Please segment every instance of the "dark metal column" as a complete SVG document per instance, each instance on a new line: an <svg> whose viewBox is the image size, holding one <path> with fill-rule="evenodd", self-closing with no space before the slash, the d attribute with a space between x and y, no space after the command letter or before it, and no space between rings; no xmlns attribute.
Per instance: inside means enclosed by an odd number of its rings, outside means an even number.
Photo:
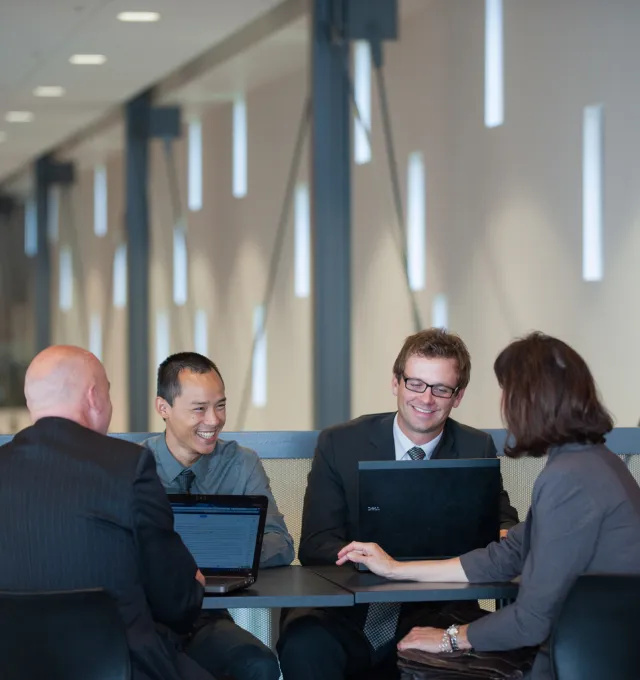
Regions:
<svg viewBox="0 0 640 680"><path fill-rule="evenodd" d="M151 322L149 310L149 254L150 248L149 225L148 186L149 168L148 153L151 119L151 92L145 92L126 104L126 184L125 191L126 211L128 299L128 368L129 390L129 431L148 431L149 402L149 326Z"/></svg>
<svg viewBox="0 0 640 680"><path fill-rule="evenodd" d="M346 71L348 67L349 43L343 39L346 16L346 0L314 0L312 27L312 201L314 288L314 427L320 429L349 419L351 408L351 289L350 281L351 219L350 144L350 96Z"/></svg>
<svg viewBox="0 0 640 680"><path fill-rule="evenodd" d="M180 107L152 107L152 93L148 90L126 104L126 207L128 303L128 343L129 409L129 432L147 432L148 428L150 403L149 359L150 351L149 335L150 315L149 292L149 273L150 245L148 186L149 182L149 142L151 138L175 139L181 134Z"/></svg>
<svg viewBox="0 0 640 680"><path fill-rule="evenodd" d="M40 352L51 344L51 270L50 253L47 228L49 214L48 207L49 175L50 159L47 155L37 160L35 166L35 202L37 233L37 252L35 258L35 352Z"/></svg>

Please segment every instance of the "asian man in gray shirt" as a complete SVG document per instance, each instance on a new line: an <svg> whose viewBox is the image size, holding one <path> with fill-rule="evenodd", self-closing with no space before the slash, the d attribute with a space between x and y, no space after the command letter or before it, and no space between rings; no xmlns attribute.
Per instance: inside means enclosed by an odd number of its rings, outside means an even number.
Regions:
<svg viewBox="0 0 640 680"><path fill-rule="evenodd" d="M184 352L168 357L158 368L156 410L165 422L166 432L143 442L152 452L156 460L158 474L168 493L231 494L254 494L267 496L269 503L261 559L261 567L285 566L294 560L293 542L271 492L268 478L257 454L233 441L224 441L218 438L226 422L226 399L224 382L218 369L208 358L194 352ZM277 658L262 642L236 624L226 610L209 610L203 613L194 633L186 641L186 652L216 677L230 676L237 680L277 680L280 675Z"/></svg>

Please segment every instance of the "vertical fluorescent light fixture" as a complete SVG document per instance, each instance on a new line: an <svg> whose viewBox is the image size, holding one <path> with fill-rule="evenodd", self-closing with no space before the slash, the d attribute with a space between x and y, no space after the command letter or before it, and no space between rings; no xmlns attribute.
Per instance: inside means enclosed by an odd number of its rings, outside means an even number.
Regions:
<svg viewBox="0 0 640 680"><path fill-rule="evenodd" d="M600 281L603 277L603 192L604 132L603 128L604 112L602 105L592 105L584 108L583 117L583 280L588 281Z"/></svg>
<svg viewBox="0 0 640 680"><path fill-rule="evenodd" d="M295 194L294 217L294 230L295 234L294 253L294 286L295 296L299 298L306 298L310 297L311 279L311 236L309 187L307 183L299 183L296 188Z"/></svg>
<svg viewBox="0 0 640 680"><path fill-rule="evenodd" d="M115 252L113 266L113 304L115 308L122 309L126 307L127 303L127 247L126 243L122 243L117 248Z"/></svg>
<svg viewBox="0 0 640 680"><path fill-rule="evenodd" d="M188 128L188 206L190 210L195 212L201 210L202 206L202 124L198 118L190 121Z"/></svg>
<svg viewBox="0 0 640 680"><path fill-rule="evenodd" d="M59 306L62 311L70 311L73 305L73 280L72 257L71 247L67 246L61 246L59 256Z"/></svg>
<svg viewBox="0 0 640 680"><path fill-rule="evenodd" d="M371 130L371 53L369 41L356 41L354 45L354 97L357 108L354 121L354 159L356 164L364 164L371 160L372 154L368 134ZM358 111L360 115L358 119Z"/></svg>
<svg viewBox="0 0 640 680"><path fill-rule="evenodd" d="M170 337L169 316L167 311L159 311L156 315L155 343L156 347L156 365L158 365L164 361L170 354Z"/></svg>
<svg viewBox="0 0 640 680"><path fill-rule="evenodd" d="M89 351L95 355L102 362L103 341L102 343L102 320L100 314L93 312L90 318L89 337Z"/></svg>
<svg viewBox="0 0 640 680"><path fill-rule="evenodd" d="M29 198L25 204L24 221L24 244L25 254L29 257L33 257L37 255L38 248L37 219L36 205L33 198Z"/></svg>
<svg viewBox="0 0 640 680"><path fill-rule="evenodd" d="M183 306L187 302L188 294L188 259L186 237L186 231L182 222L180 222L174 227L173 234L173 295L174 303L179 306Z"/></svg>
<svg viewBox="0 0 640 680"><path fill-rule="evenodd" d="M108 228L107 180L107 168L103 165L97 165L94 170L94 232L96 236L103 237L107 234Z"/></svg>
<svg viewBox="0 0 640 680"><path fill-rule="evenodd" d="M504 121L504 38L503 15L503 0L485 0L485 126L489 128L500 126Z"/></svg>
<svg viewBox="0 0 640 680"><path fill-rule="evenodd" d="M194 346L197 353L207 356L208 354L208 321L207 312L204 310L197 310L195 315L194 324Z"/></svg>
<svg viewBox="0 0 640 680"><path fill-rule="evenodd" d="M59 187L52 185L48 191L48 216L47 233L49 242L53 244L57 242L59 237L59 226L60 194Z"/></svg>
<svg viewBox="0 0 640 680"><path fill-rule="evenodd" d="M424 159L421 152L415 152L410 154L408 162L407 201L407 271L410 288L414 291L424 290L426 282L426 199Z"/></svg>
<svg viewBox="0 0 640 680"><path fill-rule="evenodd" d="M247 195L248 151L248 142L247 119L246 101L242 96L234 100L233 112L233 196L237 198L241 198Z"/></svg>
<svg viewBox="0 0 640 680"><path fill-rule="evenodd" d="M265 307L261 305L254 308L253 321L254 351L252 361L252 402L255 407L265 407L267 403L267 338L265 324Z"/></svg>
<svg viewBox="0 0 640 680"><path fill-rule="evenodd" d="M448 304L446 295L442 294L437 294L434 298L432 304L432 318L431 323L432 327L445 329L448 328Z"/></svg>

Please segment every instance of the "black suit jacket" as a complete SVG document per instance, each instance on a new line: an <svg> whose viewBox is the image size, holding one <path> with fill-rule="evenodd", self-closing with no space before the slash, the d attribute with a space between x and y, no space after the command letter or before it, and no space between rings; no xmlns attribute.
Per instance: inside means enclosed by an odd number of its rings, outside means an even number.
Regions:
<svg viewBox="0 0 640 680"><path fill-rule="evenodd" d="M393 435L393 423L395 412L363 416L347 423L324 430L319 437L305 494L299 554L299 560L304 565L317 565L334 564L339 550L353 540L357 540L358 504L357 498L358 462L366 460L395 460L395 447ZM431 457L444 459L459 458L495 458L497 454L492 438L486 433L458 423L450 418L446 422L442 438ZM517 511L510 505L508 494L503 489L501 500L501 527L508 529L518 523Z"/></svg>
<svg viewBox="0 0 640 680"><path fill-rule="evenodd" d="M320 433L305 494L299 554L301 565L310 566L335 564L338 551L352 540L357 540L358 504L357 497L358 462L365 460L395 460L395 447L393 435L394 412L359 417L353 421L326 429ZM442 438L431 458L494 458L497 454L491 435L458 423L450 418L446 422ZM503 489L501 500L501 528L510 528L518 523L517 511L510 505L508 494ZM347 616L363 625L367 607L356 607Z"/></svg>
<svg viewBox="0 0 640 680"><path fill-rule="evenodd" d="M127 630L134 680L181 680L177 667L184 667L184 660L170 639L189 629L200 613L204 589L194 578L197 568L192 557L173 528L173 515L165 492L157 475L152 454L136 444L107 437L62 418L45 418L22 431L0 450L0 589L14 591L58 590L103 587L115 597Z"/></svg>

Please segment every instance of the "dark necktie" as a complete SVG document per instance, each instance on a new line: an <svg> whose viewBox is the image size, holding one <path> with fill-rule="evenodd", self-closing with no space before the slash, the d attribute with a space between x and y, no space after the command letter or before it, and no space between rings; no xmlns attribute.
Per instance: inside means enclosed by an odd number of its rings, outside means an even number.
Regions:
<svg viewBox="0 0 640 680"><path fill-rule="evenodd" d="M364 629L364 633L375 651L386 645L394 639L396 631L401 607L400 603L371 603L368 608Z"/></svg>
<svg viewBox="0 0 640 680"><path fill-rule="evenodd" d="M189 495L195 476L194 472L189 468L185 468L178 476L176 479L181 492Z"/></svg>
<svg viewBox="0 0 640 680"><path fill-rule="evenodd" d="M407 453L412 460L423 460L426 455L423 449L417 446L412 447Z"/></svg>

